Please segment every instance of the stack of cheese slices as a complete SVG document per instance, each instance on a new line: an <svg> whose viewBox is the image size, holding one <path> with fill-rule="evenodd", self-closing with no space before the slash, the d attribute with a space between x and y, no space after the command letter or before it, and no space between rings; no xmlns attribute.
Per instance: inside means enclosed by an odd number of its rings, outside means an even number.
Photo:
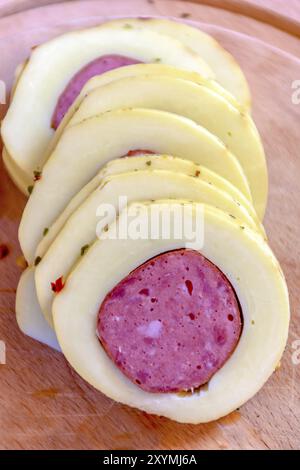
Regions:
<svg viewBox="0 0 300 470"><path fill-rule="evenodd" d="M89 29L67 33L35 48L27 61L18 68L9 109L1 127L4 163L15 184L29 196L19 228L19 239L28 267L22 275L17 291L16 310L18 324L24 333L61 351L80 376L108 396L122 403L181 422L197 423L211 421L227 414L243 404L258 391L277 367L287 341L289 318L289 300L283 273L268 244L262 223L267 201L267 168L261 140L250 114L250 95L246 79L234 59L210 36L188 25L163 19L131 19L114 20ZM166 216L166 210L179 205L186 208L191 224L195 222L200 206L203 214L203 244L199 249L189 248L185 236L164 238L110 238L128 215L128 207L139 214L139 222L145 222L154 208ZM103 228L107 236L99 237L97 210L108 204L116 210ZM129 206L121 212L118 202L125 195Z"/></svg>

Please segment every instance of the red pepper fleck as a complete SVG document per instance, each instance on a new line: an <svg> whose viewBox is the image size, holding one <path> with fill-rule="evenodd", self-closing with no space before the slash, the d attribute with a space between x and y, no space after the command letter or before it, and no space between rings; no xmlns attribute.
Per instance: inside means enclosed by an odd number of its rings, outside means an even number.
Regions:
<svg viewBox="0 0 300 470"><path fill-rule="evenodd" d="M55 281L56 282L51 282L51 288L53 292L58 293L62 290L65 284L63 281L63 276L62 276Z"/></svg>
<svg viewBox="0 0 300 470"><path fill-rule="evenodd" d="M186 287L188 291L189 295L192 295L193 289L193 285L191 281L190 280L186 280L185 283Z"/></svg>
<svg viewBox="0 0 300 470"><path fill-rule="evenodd" d="M144 288L140 290L139 293L141 295L149 296L149 290L148 288Z"/></svg>
<svg viewBox="0 0 300 470"><path fill-rule="evenodd" d="M34 181L36 181L40 180L42 175L41 171L35 171L33 172L34 176Z"/></svg>
<svg viewBox="0 0 300 470"><path fill-rule="evenodd" d="M129 157L134 156L138 156L146 154L155 154L155 152L148 150L141 149L137 149L135 150L131 150L125 155Z"/></svg>
<svg viewBox="0 0 300 470"><path fill-rule="evenodd" d="M2 259L9 255L9 249L7 245L3 244L1 244L0 247L0 259Z"/></svg>

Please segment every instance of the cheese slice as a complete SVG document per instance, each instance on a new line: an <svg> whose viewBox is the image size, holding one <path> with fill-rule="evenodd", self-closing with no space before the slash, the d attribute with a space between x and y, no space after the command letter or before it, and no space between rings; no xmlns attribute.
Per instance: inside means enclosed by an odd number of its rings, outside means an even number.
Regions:
<svg viewBox="0 0 300 470"><path fill-rule="evenodd" d="M147 30L162 33L176 39L202 57L214 73L217 81L243 104L248 110L251 106L251 97L249 87L246 79L240 67L232 55L227 51L211 36L202 31L197 27L193 27L192 23L186 24L179 22L161 18L122 18L105 23L103 27L110 28L117 28L123 27L135 30Z"/></svg>
<svg viewBox="0 0 300 470"><path fill-rule="evenodd" d="M254 230L260 230L245 208L225 192L207 182L200 177L196 178L179 173L161 170L146 170L105 177L99 186L69 218L50 247L37 266L35 274L37 294L42 309L48 322L52 325L52 305L54 294L51 288L51 284L61 277L66 278L73 265L81 255L81 251L88 247L102 232L100 225L104 226L110 223L121 205L135 201L166 198L171 199L187 199L212 205L229 213L232 218L241 220L241 224L247 225ZM105 211L101 218L101 211Z"/></svg>
<svg viewBox="0 0 300 470"><path fill-rule="evenodd" d="M238 159L248 180L255 208L262 220L266 208L268 187L268 177L264 150L257 130L253 121L248 113L243 113L233 106L224 98L207 87L196 84L190 81L172 77L147 76L131 77L116 81L98 88L87 95L82 101L79 107L66 125L74 125L88 118L105 112L128 107L154 109L171 112L189 118L202 126L219 138Z"/></svg>
<svg viewBox="0 0 300 470"><path fill-rule="evenodd" d="M56 335L52 328L50 327L42 313L36 296L36 292L34 274L34 268L32 267L26 269L21 276L18 286L16 296L16 317L18 325L22 332L30 337L51 347L56 350L61 351L60 347L57 341Z"/></svg>
<svg viewBox="0 0 300 470"><path fill-rule="evenodd" d="M143 31L127 29L122 26L111 29L96 27L78 31L69 32L41 45L34 49L16 84L11 104L1 126L1 136L9 154L15 164L31 179L34 171L41 168L44 162L46 148L54 132L51 126L51 118L59 97L68 83L79 70L94 59L109 54L119 54L143 62L153 62L157 61L200 73L205 77L214 77L213 73L201 57L181 44L177 39L152 31Z"/></svg>
<svg viewBox="0 0 300 470"><path fill-rule="evenodd" d="M33 183L32 178L28 176L25 172L20 169L11 158L7 151L5 147L3 147L2 154L3 163L11 178L14 183L23 194L28 197L29 195L30 188L33 187Z"/></svg>
<svg viewBox="0 0 300 470"><path fill-rule="evenodd" d="M282 272L271 250L259 235L247 227L242 231L239 223L223 212L209 206L204 206L204 242L200 252L220 269L232 284L240 303L244 321L242 334L236 349L222 368L214 375L206 386L190 395L149 393L144 391L126 377L111 360L101 346L96 334L97 315L104 298L112 288L133 270L148 260L164 252L186 247L188 241L184 238L180 240L171 237L167 240L139 239L115 239L111 236L124 222L125 213L110 227L104 239L98 240L90 248L69 276L63 290L56 296L53 306L54 323L59 343L66 358L79 375L90 384L115 401L138 408L149 413L161 415L183 423L202 423L215 420L235 410L256 394L272 374L279 362L287 341L289 321L289 304L287 288ZM160 203L162 214L173 202L158 201L147 204L134 204L133 210L139 211L139 222L147 224L152 206ZM196 218L198 204L184 203L189 206L192 221Z"/></svg>
<svg viewBox="0 0 300 470"><path fill-rule="evenodd" d="M70 216L102 182L105 177L112 175L141 170L166 170L183 173L190 176L198 177L230 195L236 202L244 207L255 222L261 232L264 230L251 203L240 191L227 180L202 165L198 165L191 161L166 155L149 155L145 155L133 156L112 160L101 169L92 180L87 183L72 199L52 224L39 243L34 258L43 257L45 253L60 231Z"/></svg>
<svg viewBox="0 0 300 470"><path fill-rule="evenodd" d="M145 64L141 63L117 68L92 78L85 84L81 92L67 112L58 128L51 138L43 157L45 162L53 151L66 125L86 95L97 88L117 80L128 77L137 77L144 75L171 77L181 78L206 87L219 94L238 110L244 113L244 107L226 90L217 82L210 78L206 78L198 73L165 64L155 63ZM28 197L28 189L32 184L32 174L28 175L15 164L6 149L3 155L8 172L19 189ZM27 63L26 62L18 67L18 71L11 95L12 97L18 81Z"/></svg>
<svg viewBox="0 0 300 470"><path fill-rule="evenodd" d="M83 186L89 182L108 161L126 155L130 150L141 149L151 150L156 153L165 153L190 160L203 165L227 179L245 194L249 194L248 183L240 164L236 158L219 139L205 129L186 118L162 111L133 108L109 112L86 120L67 129L43 169L41 179L37 181L23 213L19 229L19 239L25 257L29 263L33 262L36 249L46 229L48 229L69 202Z"/></svg>
<svg viewBox="0 0 300 470"><path fill-rule="evenodd" d="M91 78L84 86L79 95L70 107L48 145L45 156L45 160L51 154L65 127L69 122L74 114L80 106L85 97L98 88L122 79L129 78L136 78L146 76L150 78L161 77L177 78L189 81L200 86L208 88L222 97L234 107L242 113L245 113L245 108L226 90L217 82L211 78L206 78L195 72L164 64L154 63L149 64L136 64L117 68L100 75Z"/></svg>

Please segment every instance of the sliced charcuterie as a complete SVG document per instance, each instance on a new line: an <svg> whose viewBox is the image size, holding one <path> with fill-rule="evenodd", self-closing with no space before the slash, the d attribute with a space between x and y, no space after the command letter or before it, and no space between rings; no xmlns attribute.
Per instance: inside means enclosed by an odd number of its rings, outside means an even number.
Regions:
<svg viewBox="0 0 300 470"><path fill-rule="evenodd" d="M177 40L166 35L150 31L138 31L120 26L113 29L102 28L102 26L80 31L73 31L52 40L34 49L30 58L20 76L15 88L13 98L6 116L1 127L1 133L7 152L17 166L31 179L35 170L40 170L44 162L46 148L54 132L51 126L51 120L58 101L65 88L73 77L85 66L93 60L109 55L120 55L137 62L153 62L157 61L200 73L205 77L214 77L212 71L200 57Z"/></svg>
<svg viewBox="0 0 300 470"><path fill-rule="evenodd" d="M241 69L238 64L232 56L218 44L214 38L189 24L175 21L171 21L165 18L122 18L105 23L102 27L111 28L119 28L122 26L128 29L141 30L148 30L164 34L176 39L204 59L214 73L216 80L235 97L241 103L248 109L251 105L251 97L247 81Z"/></svg>
<svg viewBox="0 0 300 470"><path fill-rule="evenodd" d="M117 110L88 119L67 129L43 169L42 175L36 183L23 214L19 230L19 238L22 249L28 262L33 263L36 248L44 233L50 226L76 193L110 160L126 155L130 150L145 149L158 153L165 153L178 157L188 159L205 166L227 179L245 194L249 194L247 179L237 159L220 140L204 128L186 118L162 111L131 108L133 109Z"/></svg>
<svg viewBox="0 0 300 470"><path fill-rule="evenodd" d="M103 347L96 333L98 315L109 293L132 272L153 258L164 253L187 248L186 238L179 240L172 236L168 239L115 239L112 235L124 222L125 212L108 230L104 238L95 242L89 249L67 279L63 289L56 297L53 306L54 323L60 345L67 359L75 370L89 383L115 400L151 413L162 415L181 422L198 423L217 419L236 409L255 394L275 370L281 357L287 340L289 320L289 306L287 289L282 272L271 250L260 236L248 228L241 229L239 224L223 212L208 206L200 206L204 213L204 243L196 250L220 270L232 286L239 303L243 320L243 328L235 349L220 369L214 372L205 387L188 394L150 392L142 389L140 384L132 382L114 362ZM133 204L133 212L138 214L140 224L147 223L154 205L160 205L163 218L170 205L178 204L188 205L190 216L194 221L199 205L181 202L159 201L148 204ZM167 364L177 370L177 365L170 360L169 354L165 353L161 359L165 371ZM145 332L149 326L149 318L140 319L138 326ZM208 289L206 293L207 306L211 303L217 292ZM148 358L149 371L151 367L151 354ZM202 339L209 338L204 330ZM159 329L155 323L152 331ZM202 274L206 280L206 268ZM190 311L184 311L183 315L188 315Z"/></svg>
<svg viewBox="0 0 300 470"><path fill-rule="evenodd" d="M74 370L85 380L108 397L130 406L184 423L203 423L218 419L241 406L259 390L277 368L287 341L290 314L288 292L283 272L268 244L262 221L267 203L268 179L264 148L250 112L251 99L247 81L238 64L213 38L188 24L160 18L122 18L80 31L73 31L33 48L30 57L17 68L8 111L1 125L4 164L16 185L29 197L19 228L19 240L27 265L20 279L16 295L16 316L19 327L25 334L61 352Z"/></svg>
<svg viewBox="0 0 300 470"><path fill-rule="evenodd" d="M136 60L126 57L118 55L108 55L95 59L86 65L75 74L71 79L63 91L58 100L51 120L51 125L54 130L56 130L64 117L66 113L71 106L80 94L84 86L89 80L91 78L101 75L107 71L138 63Z"/></svg>
<svg viewBox="0 0 300 470"><path fill-rule="evenodd" d="M43 311L50 324L52 317L52 303L54 295L51 285L56 279L65 278L81 254L81 249L90 245L99 236L106 225L111 222L122 201L122 197L126 196L126 203L139 200L167 198L172 199L188 199L212 205L221 209L240 221L241 225L248 225L254 230L261 231L260 226L256 224L244 207L225 192L198 177L192 177L176 172L160 170L147 170L108 176L103 179L100 185L69 218L36 267L35 275L38 298ZM109 208L114 209L113 212L107 212Z"/></svg>
<svg viewBox="0 0 300 470"><path fill-rule="evenodd" d="M190 81L171 77L147 76L131 77L113 82L105 86L96 89L87 96L69 121L68 125L74 125L90 117L109 111L121 108L139 108L156 109L171 112L188 118L200 125L219 138L238 159L244 171L249 183L254 206L262 220L267 200L268 181L266 163L263 147L259 135L250 115L241 112L221 96L207 87L196 84Z"/></svg>
<svg viewBox="0 0 300 470"><path fill-rule="evenodd" d="M211 79L207 79L197 73L164 64L153 63L151 64L139 64L117 68L103 74L93 77L86 83L81 92L65 114L61 123L52 138L47 148L45 155L45 160L50 155L59 139L65 127L70 121L76 111L80 106L83 100L91 93L98 88L123 79L133 77L137 78L146 75L150 77L165 77L182 79L207 88L219 95L240 112L245 113L244 107L226 90L215 81Z"/></svg>
<svg viewBox="0 0 300 470"><path fill-rule="evenodd" d="M139 156L122 157L122 158L113 160L104 166L97 175L74 196L66 207L60 214L43 237L38 245L35 255L35 259L43 256L69 217L87 198L102 182L105 177L112 175L141 170L164 170L181 173L201 179L221 190L224 191L245 208L257 225L263 232L263 228L252 205L246 197L234 186L227 180L202 165L198 165L191 161L166 155L143 155L139 153Z"/></svg>
<svg viewBox="0 0 300 470"><path fill-rule="evenodd" d="M240 111L244 112L244 107L228 92L215 81L211 79L208 80L198 73L172 66L159 63L153 63L149 64L139 64L119 67L91 78L83 87L77 98L69 108L64 117L61 124L52 137L44 154L44 160L46 161L48 157L52 152L58 141L66 124L70 119L86 95L97 88L117 80L128 77L136 77L147 74L153 76L175 77L184 79L208 88L220 95L233 106ZM7 169L18 188L28 197L28 188L33 184L33 175L24 172L14 162L4 147L3 156ZM24 62L18 71L11 97L13 97L14 91L24 69L26 65ZM64 113L66 108L64 103ZM73 88L71 92L73 96Z"/></svg>
<svg viewBox="0 0 300 470"><path fill-rule="evenodd" d="M101 305L98 316L97 333L102 346L120 370L136 384L146 391L157 393L192 391L207 383L228 359L237 345L242 329L242 317L236 296L230 283L217 267L195 250L182 249L161 254L138 267L113 288L107 295Z"/></svg>

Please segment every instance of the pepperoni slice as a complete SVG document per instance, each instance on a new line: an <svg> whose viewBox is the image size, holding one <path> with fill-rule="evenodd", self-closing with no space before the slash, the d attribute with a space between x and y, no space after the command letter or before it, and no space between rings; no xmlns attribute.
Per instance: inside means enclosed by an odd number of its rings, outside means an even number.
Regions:
<svg viewBox="0 0 300 470"><path fill-rule="evenodd" d="M176 392L193 390L208 382L213 375L223 366L234 350L240 338L242 327L242 317L238 301L232 286L223 273L199 252L187 248L162 254L141 265L114 287L104 300L99 310L97 332L100 342L108 355L126 376L144 390L150 392Z"/></svg>
<svg viewBox="0 0 300 470"><path fill-rule="evenodd" d="M150 150L144 149L134 149L136 150L131 150L124 156L128 157L137 156L145 155L150 154L148 155L153 155L156 153Z"/></svg>
<svg viewBox="0 0 300 470"><path fill-rule="evenodd" d="M68 110L80 93L83 87L88 80L97 75L100 75L110 70L121 67L140 63L140 61L119 55L105 55L92 61L79 70L69 82L59 98L51 120L51 125L54 130L56 130Z"/></svg>

